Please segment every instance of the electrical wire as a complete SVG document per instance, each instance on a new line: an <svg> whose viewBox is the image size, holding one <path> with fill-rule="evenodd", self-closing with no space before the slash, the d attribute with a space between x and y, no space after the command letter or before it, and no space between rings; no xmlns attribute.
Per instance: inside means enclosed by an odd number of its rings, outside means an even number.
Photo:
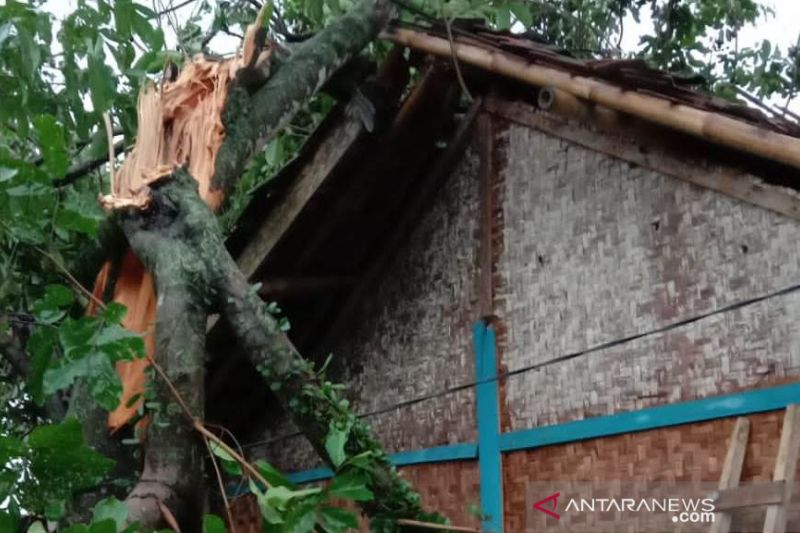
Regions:
<svg viewBox="0 0 800 533"><path fill-rule="evenodd" d="M800 284L796 284L756 297L736 302L699 315L673 322L663 326L610 341L604 342L579 351L572 352L544 361L499 373L496 377L472 381L406 400L397 403L360 414L358 418L363 419L388 413L404 408L474 388L483 384L498 382L555 364L564 362L621 345L644 338L664 333L715 316L723 314L743 308L777 297L784 296L800 291ZM300 431L265 440L244 444L244 448L271 444L302 435Z"/></svg>

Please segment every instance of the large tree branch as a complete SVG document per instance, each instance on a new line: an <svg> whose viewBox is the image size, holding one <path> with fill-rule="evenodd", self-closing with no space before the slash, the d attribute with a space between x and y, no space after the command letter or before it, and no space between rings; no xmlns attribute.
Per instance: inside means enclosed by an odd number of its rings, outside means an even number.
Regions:
<svg viewBox="0 0 800 533"><path fill-rule="evenodd" d="M185 419L184 408L198 419L202 419L204 396L205 331L210 299L206 292L211 285L208 262L214 260L202 251L209 234L220 234L215 218L207 219L208 208L200 201L199 206L184 200L185 191L178 187L155 187L150 197L154 210L143 213L133 212L121 217L122 226L134 251L153 274L157 294L156 361L184 404L179 407L171 390L163 380L151 380L150 391L159 406L148 428L144 469L140 480L127 499L131 519L151 528L157 526L162 519L161 505L167 505L187 531L199 531L203 500L203 467L201 441ZM179 171L177 182L196 191L197 183L183 171Z"/></svg>
<svg viewBox="0 0 800 533"><path fill-rule="evenodd" d="M147 213L122 215L123 227L135 251L155 274L159 297L159 360L182 395L193 398L192 412L201 413L202 359L198 357L207 311L219 310L230 324L235 336L310 442L324 460L332 464L324 443L332 424L351 427L345 449L349 457L371 451L372 459L370 486L376 498L364 504L363 510L381 531L399 531L396 519L428 519L422 510L419 497L399 475L366 424L353 415L332 387L326 385L290 342L228 253L214 216L198 195L196 181L183 170L178 170L171 176L152 186L151 201ZM165 450L169 448L173 466L179 466L178 470L169 470L167 464L146 465L143 479L149 479L158 469L166 471L162 487L179 486L174 476L178 471L186 475L191 473L187 449L196 454L196 440L184 433L180 439L162 433L149 435L148 456L167 457ZM191 431L183 419L175 418L171 434L178 427ZM157 492L164 498L174 497L177 490ZM161 390L157 395L165 405L170 395ZM202 300L196 301L190 296L194 291ZM184 286L190 279L195 288ZM180 441L184 451L174 446ZM177 312L188 316L178 317Z"/></svg>
<svg viewBox="0 0 800 533"><path fill-rule="evenodd" d="M330 463L324 443L332 422L351 427L345 451L352 456L369 450L373 461L370 484L376 497L363 508L382 531L398 531L397 518L424 519L418 496L399 476L371 432L319 378L282 333L225 248L215 217L197 194L197 182L182 169L151 185L150 202L146 210L123 213L118 218L133 250L154 275L158 297L157 322L157 361L182 397L189 399L189 410L197 416L202 416L203 394L204 333L207 314L213 310L222 310L236 335L271 386L280 385L279 396L320 455ZM361 0L353 9L303 45L277 67L265 84L253 93L242 83L233 85L228 94L223 119L227 133L217 157L212 186L224 192L237 181L248 159L315 94L335 71L371 41L392 13L388 0ZM196 530L202 477L199 442L177 408L165 411L169 430L154 422L149 429L144 474L128 499L131 516L146 526L157 526L160 521L159 503L166 504L189 530ZM171 395L161 386L154 387L155 398L163 407L171 403Z"/></svg>
<svg viewBox="0 0 800 533"><path fill-rule="evenodd" d="M265 304L249 286L246 279L233 260L220 264L220 301L224 316L251 362L261 373L295 423L323 460L331 467L336 467L325 446L327 436L332 426L349 427L350 431L345 450L349 458L369 451L372 455L370 487L375 496L375 500L363 503L362 509L370 518L374 529L378 531L395 531L397 519L429 519L421 507L420 499L409 483L401 478L367 425L353 414L336 391L336 387L325 386L324 381L313 370L313 365L303 358L285 334L280 330L278 322L269 313Z"/></svg>
<svg viewBox="0 0 800 533"><path fill-rule="evenodd" d="M322 31L296 48L289 57L279 62L264 85L251 95L244 87L234 87L229 94L223 119L226 129L226 138L217 155L213 186L217 189L227 190L238 180L249 158L264 146L267 140L288 123L291 119L342 65L357 54L372 40L386 23L393 12L392 5L388 0L361 0L346 14L332 22Z"/></svg>

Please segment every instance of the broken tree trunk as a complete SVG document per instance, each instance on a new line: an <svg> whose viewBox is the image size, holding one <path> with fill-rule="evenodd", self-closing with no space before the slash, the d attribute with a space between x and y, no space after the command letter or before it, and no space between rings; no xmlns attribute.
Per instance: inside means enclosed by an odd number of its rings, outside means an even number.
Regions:
<svg viewBox="0 0 800 533"><path fill-rule="evenodd" d="M150 391L159 406L148 426L144 468L139 482L127 498L131 520L147 525L157 525L161 520L161 505L165 505L188 531L199 531L203 499L203 457L197 436L184 417L187 411L195 418L202 419L204 396L205 329L208 312L208 267L198 250L211 231L219 232L214 219L204 225L176 199L169 196L168 189L163 194L152 190L150 199L158 213L133 211L120 220L132 248L153 276L157 293L155 353L160 366L177 393L178 398L162 379L151 380Z"/></svg>
<svg viewBox="0 0 800 533"><path fill-rule="evenodd" d="M362 0L349 12L303 45L273 70L260 89L243 85L264 77L247 75L253 52L246 44L244 56L211 67L197 58L181 76L210 75L214 82L202 101L173 92L177 85L151 86L141 98L139 138L104 205L114 212L136 256L153 277L157 295L154 358L176 390L167 390L163 382L152 388L155 401L163 407L151 422L146 441L145 469L139 482L127 499L132 517L146 528L159 526L165 505L189 531L197 530L202 492L202 464L199 439L183 416L202 417L205 326L209 313L221 311L241 344L322 458L330 464L324 443L332 422L351 427L345 450L349 456L371 451L370 486L376 498L363 508L379 531L400 531L396 519L425 519L417 494L399 476L367 426L353 415L329 383L323 382L282 333L225 248L223 238L211 209L219 205L227 189L236 182L250 156L300 109L336 69L372 40L392 13L387 0ZM179 396L185 400L186 406L174 406ZM128 390L125 397L129 399L137 392Z"/></svg>
<svg viewBox="0 0 800 533"><path fill-rule="evenodd" d="M172 321L175 333L165 335L171 338L163 348L160 335L157 352L160 360L166 354L167 373L181 393L199 398L203 372L198 372L199 331L205 324L203 311L219 311L232 328L234 335L311 444L328 464L333 464L324 446L331 424L351 427L345 450L349 457L371 451L370 488L376 496L374 500L364 503L363 510L379 531L400 531L395 521L401 518L420 519L431 518L422 511L419 497L399 475L367 426L351 412L338 395L333 385L322 380L296 350L227 252L215 218L197 194L197 184L183 169L153 185L149 209L143 212L121 212L120 220L134 250L154 273L159 293L159 316L166 313L163 328ZM142 480L150 484L150 476L159 476L161 486L167 486L182 469L192 467L190 454L197 452L191 435L165 437L162 433L149 435L146 470ZM159 264L164 261L163 253L169 253L171 266L165 271ZM178 287L174 293L160 291L163 283ZM182 344L180 339L189 339L189 345L176 352L174 345ZM192 310L189 318L176 318L173 314ZM170 423L189 429L184 420L176 419ZM157 461L150 470L150 453L156 453ZM168 309L162 309L171 298L179 302ZM175 488L164 497L176 496L180 492ZM158 461L172 457L172 466ZM149 515L136 514L140 520L153 518ZM196 404L190 407L194 414L202 405ZM137 488L132 495L137 497L144 490ZM175 507L182 502L170 500ZM190 279L192 287L183 286Z"/></svg>

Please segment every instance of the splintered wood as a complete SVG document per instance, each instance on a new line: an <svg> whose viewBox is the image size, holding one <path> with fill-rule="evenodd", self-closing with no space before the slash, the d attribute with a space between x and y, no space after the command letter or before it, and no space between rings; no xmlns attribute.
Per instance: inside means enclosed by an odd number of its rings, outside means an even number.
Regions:
<svg viewBox="0 0 800 533"><path fill-rule="evenodd" d="M138 135L135 146L115 175L112 186L112 193L101 198L101 204L108 209L128 207L144 208L148 201L149 185L170 174L176 167L185 166L190 174L198 181L201 197L215 210L222 202L222 192L211 187L216 155L224 139L225 131L221 117L230 83L241 64L240 60L210 61L198 56L185 67L176 80L159 85L151 82L141 92L138 103Z"/></svg>
<svg viewBox="0 0 800 533"><path fill-rule="evenodd" d="M200 197L215 211L223 202L223 191L212 186L216 157L225 137L222 115L230 87L238 71L269 64L269 49L263 50L257 41L265 39L258 23L249 28L242 53L229 60L211 61L199 55L187 64L175 80L147 84L141 92L138 103L138 134L134 148L126 157L120 169L112 173L111 194L100 197L100 204L106 209L145 209L149 202L150 185L169 176L178 167L184 167L198 181ZM128 330L145 335L147 359L117 363L117 371L121 379L123 391L119 406L108 415L108 426L113 432L135 417L141 404L145 383L145 371L155 352L154 331L156 312L156 297L153 279L139 259L129 250L122 261L115 284L113 300L127 306L128 312L121 324ZM103 295L112 266L106 263L95 281L95 293Z"/></svg>

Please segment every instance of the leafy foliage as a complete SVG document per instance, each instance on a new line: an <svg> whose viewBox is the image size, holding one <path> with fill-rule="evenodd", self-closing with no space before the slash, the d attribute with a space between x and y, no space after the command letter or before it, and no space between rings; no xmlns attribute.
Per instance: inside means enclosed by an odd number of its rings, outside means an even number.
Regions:
<svg viewBox="0 0 800 533"><path fill-rule="evenodd" d="M50 520L58 520L64 513L69 499L74 492L95 486L101 481L114 463L85 446L80 424L74 419L68 419L60 424L43 425L36 428L25 438L0 437L0 494L9 495L8 515L4 520L9 520L22 509L40 513Z"/></svg>
<svg viewBox="0 0 800 533"><path fill-rule="evenodd" d="M33 370L28 383L32 397L39 405L43 404L46 396L70 387L77 378L86 378L95 399L104 409L111 410L118 406L121 389L119 378L114 369L114 363L145 356L144 342L141 337L124 329L119 323L125 315L125 307L112 302L99 316L83 316L77 319L67 318L57 325L41 319L56 316L63 307L71 303L70 293L62 286L48 286L48 296L57 288L63 299L57 301L53 308L51 299L46 296L42 303L36 307L41 323L53 327L36 329L28 343L33 361Z"/></svg>
<svg viewBox="0 0 800 533"><path fill-rule="evenodd" d="M266 489L253 482L250 483L250 489L256 496L264 522L264 532L275 533L288 531L303 533L312 532L316 526L329 533L338 533L358 528L358 520L354 514L334 505L343 501L370 501L375 497L367 486L369 475L369 462L366 455L341 462L333 479L326 487L298 488L265 461L259 461L256 466L271 485ZM346 433L332 437L333 431L329 438L342 443L341 453L343 454L343 444L347 437Z"/></svg>

